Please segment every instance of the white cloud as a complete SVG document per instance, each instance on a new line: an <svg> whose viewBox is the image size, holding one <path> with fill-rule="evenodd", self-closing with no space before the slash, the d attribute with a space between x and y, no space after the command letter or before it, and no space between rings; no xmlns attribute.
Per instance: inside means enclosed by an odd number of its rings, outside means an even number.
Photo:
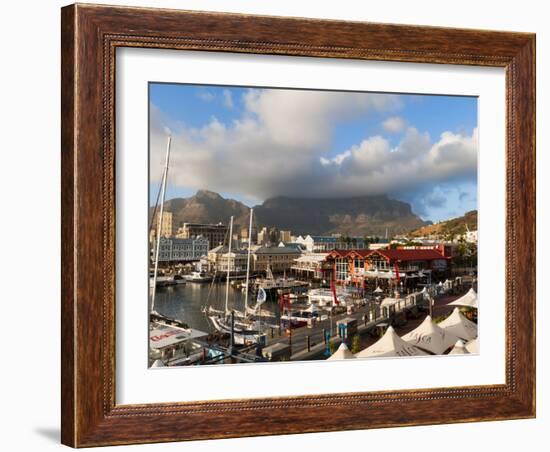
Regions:
<svg viewBox="0 0 550 452"><path fill-rule="evenodd" d="M243 96L245 111L242 116L230 123L224 124L214 117L202 128L189 128L180 123L167 123L167 118L157 109L151 107L151 178L154 183L164 155L165 137L162 127L167 126L173 131L173 142L170 178L170 184L191 188L206 188L220 192L239 193L244 197L263 199L279 195L329 197L393 193L405 190L413 191L430 184L461 178L470 178L476 173L477 151L477 130L470 136L446 132L434 143L427 133L422 133L411 127L407 129L400 143L393 148L384 136L370 136L336 155L330 155L332 134L338 122L362 117L370 111L389 112L398 110L402 104L399 96L368 94L281 90L247 90Z"/></svg>
<svg viewBox="0 0 550 452"><path fill-rule="evenodd" d="M431 143L428 134L422 134L413 128L408 128L404 138L397 147L392 148L388 140L380 136L371 137L332 158L320 163L326 168L331 168L330 188L325 178L325 188L336 194L357 194L361 192L374 194L395 192L405 190L415 190L425 184L434 184L451 180L471 177L476 174L477 156L477 128L470 136L444 132L436 143Z"/></svg>
<svg viewBox="0 0 550 452"><path fill-rule="evenodd" d="M230 109L233 108L233 100L231 91L227 90L223 90L223 100L224 106Z"/></svg>
<svg viewBox="0 0 550 452"><path fill-rule="evenodd" d="M393 116L386 119L382 124L384 130L390 133L399 133L405 130L406 126L406 121L401 117L397 116Z"/></svg>
<svg viewBox="0 0 550 452"><path fill-rule="evenodd" d="M207 102L211 102L215 99L215 95L212 93L208 91L201 91L197 93L197 97L203 101Z"/></svg>

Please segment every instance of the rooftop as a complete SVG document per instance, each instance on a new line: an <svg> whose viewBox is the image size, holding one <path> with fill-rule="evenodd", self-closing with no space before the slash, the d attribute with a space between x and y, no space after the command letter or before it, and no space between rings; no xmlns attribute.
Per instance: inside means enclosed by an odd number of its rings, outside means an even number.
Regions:
<svg viewBox="0 0 550 452"><path fill-rule="evenodd" d="M301 251L297 248L293 246L293 247L286 246L280 247L281 246L278 246L274 247L261 247L257 249L254 253L257 254L295 254L300 255Z"/></svg>
<svg viewBox="0 0 550 452"><path fill-rule="evenodd" d="M183 224L182 222L182 227L200 227L219 228L227 228L227 225L226 225L222 223L213 224L197 223L190 223L184 222Z"/></svg>
<svg viewBox="0 0 550 452"><path fill-rule="evenodd" d="M358 250L335 250L328 254L334 257L344 257L351 255L359 256L364 258L371 255L376 254L381 255L387 259L393 261L412 261L446 259L450 259L435 249L382 249L376 250L360 249Z"/></svg>
<svg viewBox="0 0 550 452"><path fill-rule="evenodd" d="M228 246L226 245L220 245L214 248L212 248L208 253L224 254L228 253ZM237 254L246 254L248 250L236 249L232 249L231 252L232 254L236 253Z"/></svg>

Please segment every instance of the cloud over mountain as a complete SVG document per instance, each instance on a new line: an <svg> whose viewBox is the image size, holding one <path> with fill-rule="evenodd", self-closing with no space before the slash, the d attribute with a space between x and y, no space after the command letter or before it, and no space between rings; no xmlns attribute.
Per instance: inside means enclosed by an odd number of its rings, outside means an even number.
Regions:
<svg viewBox="0 0 550 452"><path fill-rule="evenodd" d="M468 136L447 131L435 139L413 127L406 128L395 114L402 106L401 96L382 94L265 89L250 89L243 91L240 114L230 121L223 122L213 116L204 126L194 128L171 120L153 105L151 109L151 180L158 183L166 139L163 127L168 126L173 132L173 142L170 179L170 184L195 189L205 187L218 192L239 193L248 198L260 201L277 196L302 197L345 197L407 192L424 192L427 184L445 184L452 180L475 180L477 160L477 128ZM396 144L382 135L366 136L355 144L335 153L331 146L336 125L349 121L359 121L368 114L388 114L384 128L396 134L400 132L400 140Z"/></svg>

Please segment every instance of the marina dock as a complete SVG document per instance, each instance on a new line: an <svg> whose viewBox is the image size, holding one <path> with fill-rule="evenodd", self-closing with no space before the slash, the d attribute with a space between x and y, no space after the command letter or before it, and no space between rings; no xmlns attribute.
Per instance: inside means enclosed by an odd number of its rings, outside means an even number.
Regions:
<svg viewBox="0 0 550 452"><path fill-rule="evenodd" d="M267 334L265 350L269 353L270 348L280 348L281 343L290 347L288 360L295 361L317 359L322 359L323 355L329 350L337 348L343 340L351 341L352 336L359 335L360 337L373 332L381 326L386 327L401 315L411 315L418 317L420 309L424 309L426 305L418 292L401 299L392 306L380 306L374 302L370 302L366 305L355 309L353 313L342 313L316 321L314 325L293 329L271 329ZM340 325L347 325L355 323L355 328L351 332L344 328L340 328Z"/></svg>

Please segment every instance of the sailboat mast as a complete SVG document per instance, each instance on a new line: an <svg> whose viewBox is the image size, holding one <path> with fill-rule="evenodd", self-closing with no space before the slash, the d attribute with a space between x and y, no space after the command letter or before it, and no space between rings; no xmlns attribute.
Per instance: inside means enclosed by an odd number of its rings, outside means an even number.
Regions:
<svg viewBox="0 0 550 452"><path fill-rule="evenodd" d="M225 312L227 316L229 314L228 303L229 293L230 273L231 251L232 244L233 226L233 215L230 218L230 223L229 240L228 244L227 267L226 285L225 304Z"/></svg>
<svg viewBox="0 0 550 452"><path fill-rule="evenodd" d="M251 251L251 246L252 242L251 241L253 214L253 209L250 209L250 215L248 235L248 248L247 263L245 293L245 313L247 313L248 307L249 284L250 263Z"/></svg>
<svg viewBox="0 0 550 452"><path fill-rule="evenodd" d="M162 230L163 216L165 197L166 186L169 164L171 141L171 137L169 134L167 141L165 164L161 186L160 207L159 217L157 222L156 245L154 265L154 269L152 293L152 299L151 310L154 311L156 291L156 287L158 270L158 265L160 245L160 239Z"/></svg>

